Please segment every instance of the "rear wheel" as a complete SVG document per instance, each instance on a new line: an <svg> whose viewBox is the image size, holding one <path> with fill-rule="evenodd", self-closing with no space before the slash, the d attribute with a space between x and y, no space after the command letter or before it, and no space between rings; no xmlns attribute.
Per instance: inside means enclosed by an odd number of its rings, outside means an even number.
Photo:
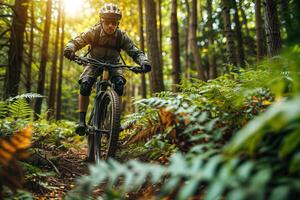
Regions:
<svg viewBox="0 0 300 200"><path fill-rule="evenodd" d="M96 125L97 129L101 131L101 133L96 133L94 137L94 150L95 160L96 164L100 159L106 160L111 157L114 157L117 149L120 127L120 116L121 112L120 101L119 97L114 90L107 90L103 95L99 103L99 108L95 114L96 119L97 123Z"/></svg>

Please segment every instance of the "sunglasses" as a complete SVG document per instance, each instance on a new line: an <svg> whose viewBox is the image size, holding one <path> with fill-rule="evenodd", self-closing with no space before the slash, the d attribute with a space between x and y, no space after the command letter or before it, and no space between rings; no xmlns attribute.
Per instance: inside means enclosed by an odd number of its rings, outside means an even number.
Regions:
<svg viewBox="0 0 300 200"><path fill-rule="evenodd" d="M111 25L110 24L114 26L117 26L118 25L118 21L103 21L103 23L107 26Z"/></svg>

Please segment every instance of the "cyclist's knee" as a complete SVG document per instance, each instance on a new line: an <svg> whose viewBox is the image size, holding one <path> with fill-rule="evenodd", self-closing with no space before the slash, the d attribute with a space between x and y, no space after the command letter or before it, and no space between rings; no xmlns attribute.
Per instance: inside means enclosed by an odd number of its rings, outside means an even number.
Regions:
<svg viewBox="0 0 300 200"><path fill-rule="evenodd" d="M94 84L95 80L95 79L91 77L86 77L88 78L83 78L80 82L80 94L84 96L90 96L93 84Z"/></svg>
<svg viewBox="0 0 300 200"><path fill-rule="evenodd" d="M122 96L123 94L124 86L126 82L125 78L124 78L121 76L116 76L112 77L111 81L112 81L114 88L114 89L119 96Z"/></svg>

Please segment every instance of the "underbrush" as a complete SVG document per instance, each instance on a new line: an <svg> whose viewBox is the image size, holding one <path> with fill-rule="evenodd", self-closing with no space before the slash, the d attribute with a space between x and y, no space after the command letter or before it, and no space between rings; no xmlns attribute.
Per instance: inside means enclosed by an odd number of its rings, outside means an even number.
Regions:
<svg viewBox="0 0 300 200"><path fill-rule="evenodd" d="M125 163L112 160L90 167L90 175L84 176L78 180L78 187L69 193L68 199L77 199L90 198L93 190L97 186L105 184L106 189L103 199L130 199L130 192L141 191L140 196L144 195L145 199L155 197L159 199L165 198L186 200L193 197L203 199L231 199L235 200L246 199L297 199L300 195L300 126L300 90L299 71L300 59L299 55L300 49L296 46L289 54L274 58L248 70L242 70L238 73L231 73L205 83L198 80L183 81L180 93L163 92L152 98L135 101L139 111L129 116L123 122L124 133L130 133L124 146L132 147L141 152L143 156L142 161L151 161L147 163L136 160L130 160Z"/></svg>
<svg viewBox="0 0 300 200"><path fill-rule="evenodd" d="M42 117L35 121L33 119L33 111L30 106L30 99L35 98L41 98L41 95L31 94L25 94L0 102L0 150L1 166L0 171L1 175L0 182L1 197L5 198L28 199L33 199L33 196L28 192L20 190L23 186L33 192L49 190L54 188L47 183L46 178L58 176L55 165L55 161L52 155L61 150L76 148L81 144L83 139L73 133L75 123L67 121L49 121ZM24 127L30 127L30 138L24 137L23 130Z"/></svg>

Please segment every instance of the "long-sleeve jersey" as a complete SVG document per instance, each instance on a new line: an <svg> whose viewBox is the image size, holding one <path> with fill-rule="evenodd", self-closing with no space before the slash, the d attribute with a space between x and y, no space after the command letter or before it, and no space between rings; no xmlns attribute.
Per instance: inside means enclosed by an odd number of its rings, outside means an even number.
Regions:
<svg viewBox="0 0 300 200"><path fill-rule="evenodd" d="M92 27L88 30L82 33L67 43L65 49L70 49L76 52L87 45L91 45L91 50L88 56L92 58L102 60L111 63L120 63L120 51L121 49L125 51L137 64L141 65L145 64L149 64L149 60L142 51L138 49L134 43L127 34L119 29L117 29L115 33L111 35L107 35L102 28L101 23ZM96 34L99 34L97 38Z"/></svg>

